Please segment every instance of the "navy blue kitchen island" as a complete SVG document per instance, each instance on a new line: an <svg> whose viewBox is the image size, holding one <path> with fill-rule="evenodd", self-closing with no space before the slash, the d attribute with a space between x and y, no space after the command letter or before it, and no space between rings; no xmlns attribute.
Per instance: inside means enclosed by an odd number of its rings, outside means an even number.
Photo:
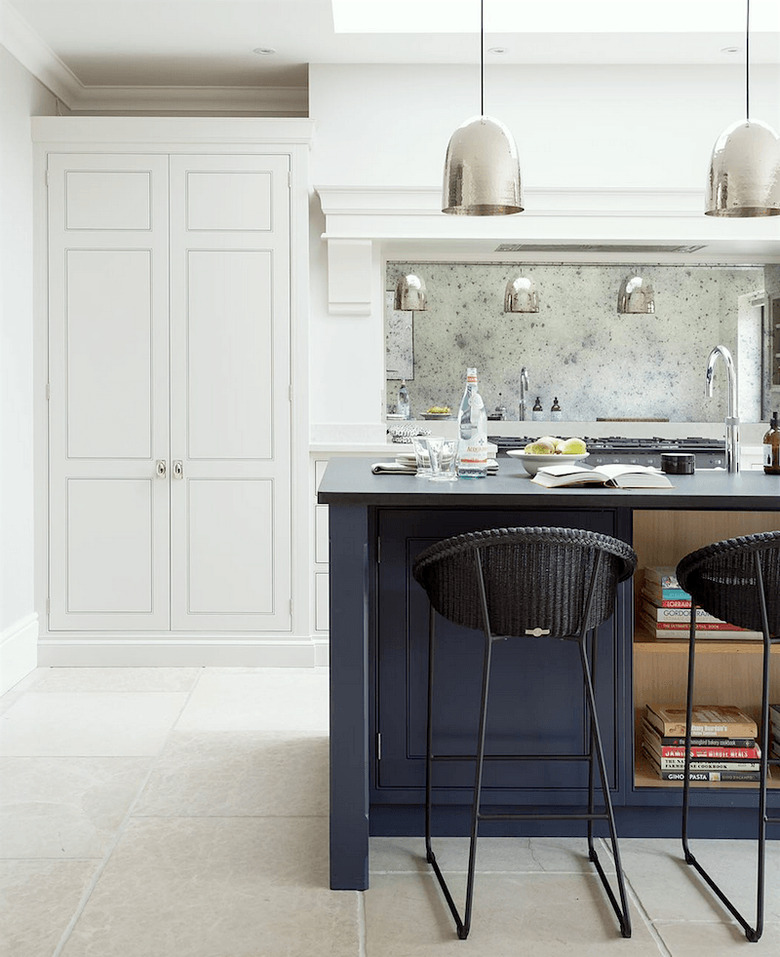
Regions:
<svg viewBox="0 0 780 957"><path fill-rule="evenodd" d="M720 538L713 514L749 515L760 512L767 527L780 527L780 478L758 471L732 475L719 470L672 476L673 489L623 490L592 486L551 490L533 484L519 463L502 456L498 476L439 485L410 475L372 475L370 459L336 458L328 464L317 498L329 507L330 543L330 864L332 889L367 889L369 834L421 835L424 782L427 599L410 574L415 555L435 541L462 532L495 527L550 526L586 528L634 543L635 516L652 512L695 513L707 542ZM493 762L485 783L488 802L496 807L515 805L561 810L584 803L587 781L583 764L523 761L522 752L581 753L584 743L582 688L576 649L567 642L541 644L533 637L503 642L496 652L495 706L489 715L488 742L503 753L518 754L518 760ZM597 692L612 794L621 836L676 836L679 832L680 788L636 782L635 713L646 702L634 700L634 588L629 581L620 587L615 615L599 631L600 657ZM479 696L481 644L470 631L442 622L437 724L440 749L460 754L473 753L473 715ZM748 836L751 788L709 785L696 791L698 836ZM435 827L439 834L466 834L472 762L452 761L437 767ZM484 834L581 834L584 826L576 822L495 822ZM678 653L671 661L683 674L686 655Z"/></svg>

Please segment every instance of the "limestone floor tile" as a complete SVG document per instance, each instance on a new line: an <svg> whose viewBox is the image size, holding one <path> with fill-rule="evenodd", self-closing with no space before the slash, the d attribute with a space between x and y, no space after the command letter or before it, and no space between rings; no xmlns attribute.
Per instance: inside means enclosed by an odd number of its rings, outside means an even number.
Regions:
<svg viewBox="0 0 780 957"><path fill-rule="evenodd" d="M684 922L655 922L656 930L663 941L672 957L725 957L725 955L745 953L746 957L750 957L754 954L763 955L777 955L780 950L780 923L765 924L764 931L759 941L755 943L748 943L741 928L733 921L728 923L686 921Z"/></svg>
<svg viewBox="0 0 780 957"><path fill-rule="evenodd" d="M99 864L97 861L60 861L43 860L39 861L0 861L0 953L5 957L51 957Z"/></svg>
<svg viewBox="0 0 780 957"><path fill-rule="evenodd" d="M184 732L174 731L157 760L147 785L134 809L134 814L154 816L228 816L232 815L289 816L326 815L328 810L328 738L321 734L267 734L260 732Z"/></svg>
<svg viewBox="0 0 780 957"><path fill-rule="evenodd" d="M164 957L171 955L208 957L358 957L358 893L329 891L327 884L328 861L327 820L319 818L287 819L235 818L136 818L129 823L63 950L63 957Z"/></svg>
<svg viewBox="0 0 780 957"><path fill-rule="evenodd" d="M201 676L177 724L177 730L192 731L258 730L271 732L310 731L328 732L328 675L320 670L292 669L258 669L247 673L205 671Z"/></svg>
<svg viewBox="0 0 780 957"><path fill-rule="evenodd" d="M60 757L0 757L0 858L102 858L132 803L142 788L150 766L150 758Z"/></svg>
<svg viewBox="0 0 780 957"><path fill-rule="evenodd" d="M524 875L479 875L476 881L471 933L467 941L459 941L448 909L435 879L419 875L377 875L365 895L366 953L372 957L462 957L472 954L481 957L516 957L521 953L541 957L596 957L619 953L631 957L660 957L658 943L636 910L632 907L633 938L622 938L614 915L597 877L537 873ZM455 900L462 904L460 885Z"/></svg>
<svg viewBox="0 0 780 957"><path fill-rule="evenodd" d="M478 840L476 870L484 872L532 873L537 872L592 873L594 868L588 857L586 838L497 838L485 837ZM428 873L431 867L425 861L424 838L420 837L372 837L370 844L370 873ZM467 838L448 838L433 838L433 848L440 866L447 871L465 871L468 863L469 842ZM614 871L613 861L604 844L598 840L596 846L602 865L607 872Z"/></svg>
<svg viewBox="0 0 780 957"><path fill-rule="evenodd" d="M31 691L20 698L4 713L0 722L0 755L33 756L133 756L157 754L187 699L186 693L100 693L66 692L38 693Z"/></svg>
<svg viewBox="0 0 780 957"><path fill-rule="evenodd" d="M185 668L163 667L51 667L39 669L38 679L35 684L35 692L186 692L193 688L202 670L196 667Z"/></svg>
<svg viewBox="0 0 780 957"><path fill-rule="evenodd" d="M630 839L620 843L624 869L651 920L676 921L680 920L709 921L730 920L728 913L692 867L684 863L680 841L673 839ZM722 887L738 908L748 915L755 912L755 842L746 841L712 840L693 840L690 848L701 864ZM780 923L780 844L770 840L767 844L766 895L766 919Z"/></svg>
<svg viewBox="0 0 780 957"><path fill-rule="evenodd" d="M0 715L7 711L19 698L25 694L37 684L41 674L45 669L38 668L31 672L0 696Z"/></svg>

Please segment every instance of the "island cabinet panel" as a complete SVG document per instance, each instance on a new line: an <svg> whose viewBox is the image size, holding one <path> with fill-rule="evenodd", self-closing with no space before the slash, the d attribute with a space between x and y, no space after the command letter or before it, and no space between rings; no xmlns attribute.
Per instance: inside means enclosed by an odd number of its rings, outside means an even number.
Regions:
<svg viewBox="0 0 780 957"><path fill-rule="evenodd" d="M419 804L424 798L426 720L428 601L424 591L411 575L416 556L431 544L449 536L480 529L520 526L550 526L580 528L618 536L617 513L610 509L577 510L551 509L508 510L378 509L377 526L379 552L374 673L376 688L376 748L371 798L373 803ZM522 636L495 645L488 722L488 753L516 756L535 754L583 754L587 748L587 726L578 645L574 642ZM483 650L482 632L459 627L437 615L437 642L435 676L435 754L471 755L475 753ZM630 582L620 593L616 614L599 629L596 685L608 771L616 802L622 803L626 733L630 734L631 720L624 661L631 630L623 621L631 612ZM486 801L490 804L581 804L587 792L587 762L572 760L557 762L525 759L488 762L485 772ZM474 774L473 760L436 763L437 804L468 805Z"/></svg>

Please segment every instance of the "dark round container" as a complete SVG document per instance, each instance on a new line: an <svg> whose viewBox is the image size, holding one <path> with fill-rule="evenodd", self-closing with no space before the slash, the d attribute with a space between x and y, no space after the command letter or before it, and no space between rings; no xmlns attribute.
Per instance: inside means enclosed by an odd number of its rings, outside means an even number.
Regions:
<svg viewBox="0 0 780 957"><path fill-rule="evenodd" d="M661 453L661 468L663 472L670 474L693 474L695 470L695 456L691 453Z"/></svg>

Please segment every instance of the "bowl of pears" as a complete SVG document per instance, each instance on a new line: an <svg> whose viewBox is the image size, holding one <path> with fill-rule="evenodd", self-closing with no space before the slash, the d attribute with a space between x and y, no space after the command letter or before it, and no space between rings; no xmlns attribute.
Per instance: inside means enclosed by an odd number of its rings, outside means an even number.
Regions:
<svg viewBox="0 0 780 957"><path fill-rule="evenodd" d="M507 455L519 459L525 470L531 476L535 475L540 468L549 465L580 461L588 457L588 453L585 441L578 437L562 438L550 436L543 436L528 444L522 449L507 450Z"/></svg>

